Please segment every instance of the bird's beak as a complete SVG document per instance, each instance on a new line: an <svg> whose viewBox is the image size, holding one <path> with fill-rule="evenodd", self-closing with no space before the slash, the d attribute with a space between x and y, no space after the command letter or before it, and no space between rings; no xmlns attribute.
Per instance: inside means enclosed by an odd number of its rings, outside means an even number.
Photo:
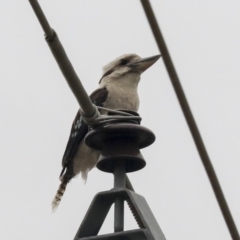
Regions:
<svg viewBox="0 0 240 240"><path fill-rule="evenodd" d="M157 56L147 57L149 58L144 58L136 62L128 64L129 67L134 71L138 71L142 73L143 72L149 68L151 66L162 56L160 55L155 55Z"/></svg>

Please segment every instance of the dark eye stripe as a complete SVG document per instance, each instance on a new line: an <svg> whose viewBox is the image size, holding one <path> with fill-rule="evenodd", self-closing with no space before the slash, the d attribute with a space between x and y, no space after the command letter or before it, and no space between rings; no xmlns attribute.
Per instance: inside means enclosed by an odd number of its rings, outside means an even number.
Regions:
<svg viewBox="0 0 240 240"><path fill-rule="evenodd" d="M120 62L120 65L125 65L130 61L126 59L122 59Z"/></svg>
<svg viewBox="0 0 240 240"><path fill-rule="evenodd" d="M102 77L99 82L100 84L102 80L102 79L108 75L110 75L114 70L115 69L111 69L107 71Z"/></svg>

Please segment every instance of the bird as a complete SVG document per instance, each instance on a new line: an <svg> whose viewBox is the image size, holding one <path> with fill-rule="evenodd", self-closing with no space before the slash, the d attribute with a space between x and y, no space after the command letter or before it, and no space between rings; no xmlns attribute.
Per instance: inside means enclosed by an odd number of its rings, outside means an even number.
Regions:
<svg viewBox="0 0 240 240"><path fill-rule="evenodd" d="M139 98L137 90L141 74L156 62L162 55L157 55L146 58L142 58L135 54L125 54L112 61L103 67L103 74L99 82L99 86L90 96L92 103L98 106L114 110L121 109L136 111L137 112L139 108ZM69 138L62 160L62 166L63 168L60 175L60 184L56 194L52 202L52 209L56 210L62 198L68 184L72 178L81 173L82 178L86 181L88 172L96 166L100 155L99 151L90 148L85 144L84 139L89 130L88 126L84 121L81 115L80 109L77 113L72 125ZM100 111L101 115L106 113Z"/></svg>

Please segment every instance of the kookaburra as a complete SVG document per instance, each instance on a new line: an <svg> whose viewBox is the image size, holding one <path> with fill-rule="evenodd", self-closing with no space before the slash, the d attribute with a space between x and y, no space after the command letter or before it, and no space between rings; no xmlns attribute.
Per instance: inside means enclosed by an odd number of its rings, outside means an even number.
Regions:
<svg viewBox="0 0 240 240"><path fill-rule="evenodd" d="M139 99L137 89L141 74L152 65L160 58L160 55L147 58L142 58L135 54L126 54L118 58L106 65L103 69L103 74L99 82L99 87L90 96L91 100L96 106L100 106L111 109L122 109L138 111L139 105ZM100 154L100 152L90 148L85 144L84 139L88 131L88 126L83 120L79 110L72 125L70 135L62 161L63 169L60 176L61 183L55 197L52 202L52 208L54 209L58 206L65 191L67 185L72 178L80 173L85 181L88 173L97 164Z"/></svg>

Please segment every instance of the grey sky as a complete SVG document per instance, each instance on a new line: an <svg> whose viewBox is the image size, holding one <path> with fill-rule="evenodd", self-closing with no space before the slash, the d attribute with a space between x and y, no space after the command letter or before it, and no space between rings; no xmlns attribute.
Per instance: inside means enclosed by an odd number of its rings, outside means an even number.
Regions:
<svg viewBox="0 0 240 240"><path fill-rule="evenodd" d="M0 157L1 161L0 176L1 189L0 208L0 238L6 240L18 239L25 240L56 239L61 240L73 238L90 203L97 192L111 189L113 182L113 177L94 168L85 185L79 176L71 182L56 213L51 213L51 202L59 183L58 177L61 169L60 163L67 141L72 121L78 108L77 104L54 60L43 37L43 33L28 1L10 0L12 1L0 1L0 27L1 31L0 46ZM239 126L240 120L240 76L240 2L236 0L229 1L183 0L151 0L152 4L191 107L199 127L238 228L240 230L240 130ZM223 219L181 111L162 61L160 60L143 74L139 89L140 101L140 113L143 119L142 124L155 132L157 140L153 145L142 151L148 166L143 170L129 175L136 191L146 198L168 240L231 240ZM39 1L51 25L57 32L66 51L89 94L95 89L100 78L102 65L125 53L136 53L144 58L159 53L139 1L135 0L49 1ZM113 232L111 215L103 226L102 233ZM129 213L127 213L126 229L132 229L136 226Z"/></svg>

